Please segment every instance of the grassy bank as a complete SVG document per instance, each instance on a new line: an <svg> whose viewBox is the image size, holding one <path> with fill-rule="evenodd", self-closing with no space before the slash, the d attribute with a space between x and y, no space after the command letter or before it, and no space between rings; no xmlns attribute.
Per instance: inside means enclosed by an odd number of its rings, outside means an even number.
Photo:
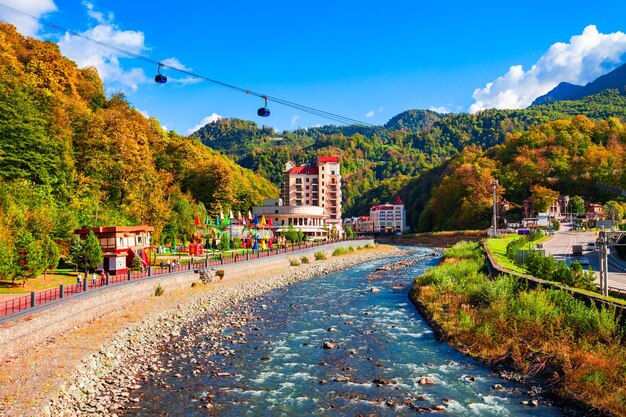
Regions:
<svg viewBox="0 0 626 417"><path fill-rule="evenodd" d="M565 292L557 290L529 289L514 277L504 276L490 281L483 273L484 257L480 243L461 243L446 251L442 264L416 279L411 298L421 306L445 338L459 350L493 364L506 363L525 374L542 378L554 393L564 398L580 400L593 408L608 411L619 416L626 416L626 350L623 331L614 316L613 311L588 307Z"/></svg>

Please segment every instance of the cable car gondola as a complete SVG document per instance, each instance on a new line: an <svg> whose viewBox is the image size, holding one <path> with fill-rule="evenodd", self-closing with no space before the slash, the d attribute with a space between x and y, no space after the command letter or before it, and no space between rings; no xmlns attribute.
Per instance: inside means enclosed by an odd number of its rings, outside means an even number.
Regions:
<svg viewBox="0 0 626 417"><path fill-rule="evenodd" d="M167 81L167 77L164 75L160 73L160 67L164 65L160 63L158 65L158 73L155 77L155 82L159 83L160 84L165 84Z"/></svg>
<svg viewBox="0 0 626 417"><path fill-rule="evenodd" d="M259 108L257 112L258 116L265 117L269 117L270 115L270 109L267 108L267 101L268 101L267 97L263 96L262 98L264 98L265 102L265 107L263 107Z"/></svg>

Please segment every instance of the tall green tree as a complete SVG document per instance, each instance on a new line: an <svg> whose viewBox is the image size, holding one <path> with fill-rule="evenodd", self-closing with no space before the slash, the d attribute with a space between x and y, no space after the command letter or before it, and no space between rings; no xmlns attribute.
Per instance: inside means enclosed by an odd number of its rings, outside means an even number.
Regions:
<svg viewBox="0 0 626 417"><path fill-rule="evenodd" d="M25 231L18 239L16 244L16 248L19 270L19 274L23 281L23 285L25 285L27 279L32 279L39 275L45 268L45 262L43 256L42 246L40 241L35 241L31 234Z"/></svg>
<svg viewBox="0 0 626 417"><path fill-rule="evenodd" d="M44 277L46 277L48 269L53 270L57 267L60 258L59 251L57 244L47 235L46 235L41 243L42 259L43 264L44 268Z"/></svg>
<svg viewBox="0 0 626 417"><path fill-rule="evenodd" d="M88 274L89 270L95 268L103 262L103 253L100 245L94 233L90 230L84 245L83 250L84 257L83 259L86 276Z"/></svg>
<svg viewBox="0 0 626 417"><path fill-rule="evenodd" d="M81 269L84 264L84 244L81 240L79 236L74 236L70 245L69 249L69 253L71 261L75 266L76 272L80 266Z"/></svg>

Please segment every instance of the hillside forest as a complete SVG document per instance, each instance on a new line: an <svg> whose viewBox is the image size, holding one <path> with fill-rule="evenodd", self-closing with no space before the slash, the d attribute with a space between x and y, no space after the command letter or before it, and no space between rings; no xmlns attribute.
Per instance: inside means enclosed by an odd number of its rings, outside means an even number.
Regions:
<svg viewBox="0 0 626 417"><path fill-rule="evenodd" d="M101 80L94 68L78 69L75 63L61 56L56 44L23 37L10 25L0 23L0 278L31 275L42 268L41 249L44 241L53 241L65 256L75 229L108 225L151 224L155 229L155 242L175 244L189 239L194 233L194 216L216 215L221 210L247 211L250 207L278 194L277 188L258 174L241 167L229 158L204 145L197 139L164 130L155 118L147 119L129 104L122 94L106 97Z"/></svg>

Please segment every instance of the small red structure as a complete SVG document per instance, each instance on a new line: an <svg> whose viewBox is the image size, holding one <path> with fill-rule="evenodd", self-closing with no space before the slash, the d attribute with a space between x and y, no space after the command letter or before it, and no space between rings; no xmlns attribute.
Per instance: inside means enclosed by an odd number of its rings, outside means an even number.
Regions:
<svg viewBox="0 0 626 417"><path fill-rule="evenodd" d="M205 254L204 253L204 247L202 243L194 242L189 244L189 255L193 256L196 255L196 256Z"/></svg>
<svg viewBox="0 0 626 417"><path fill-rule="evenodd" d="M96 269L103 270L113 275L122 274L127 272L135 257L139 257L144 267L149 266L147 251L151 243L151 236L154 231L152 226L143 225L139 226L119 226L77 229L74 233L79 234L81 239L85 241L90 231L93 231L98 239L103 252L104 258L103 265L98 266Z"/></svg>

